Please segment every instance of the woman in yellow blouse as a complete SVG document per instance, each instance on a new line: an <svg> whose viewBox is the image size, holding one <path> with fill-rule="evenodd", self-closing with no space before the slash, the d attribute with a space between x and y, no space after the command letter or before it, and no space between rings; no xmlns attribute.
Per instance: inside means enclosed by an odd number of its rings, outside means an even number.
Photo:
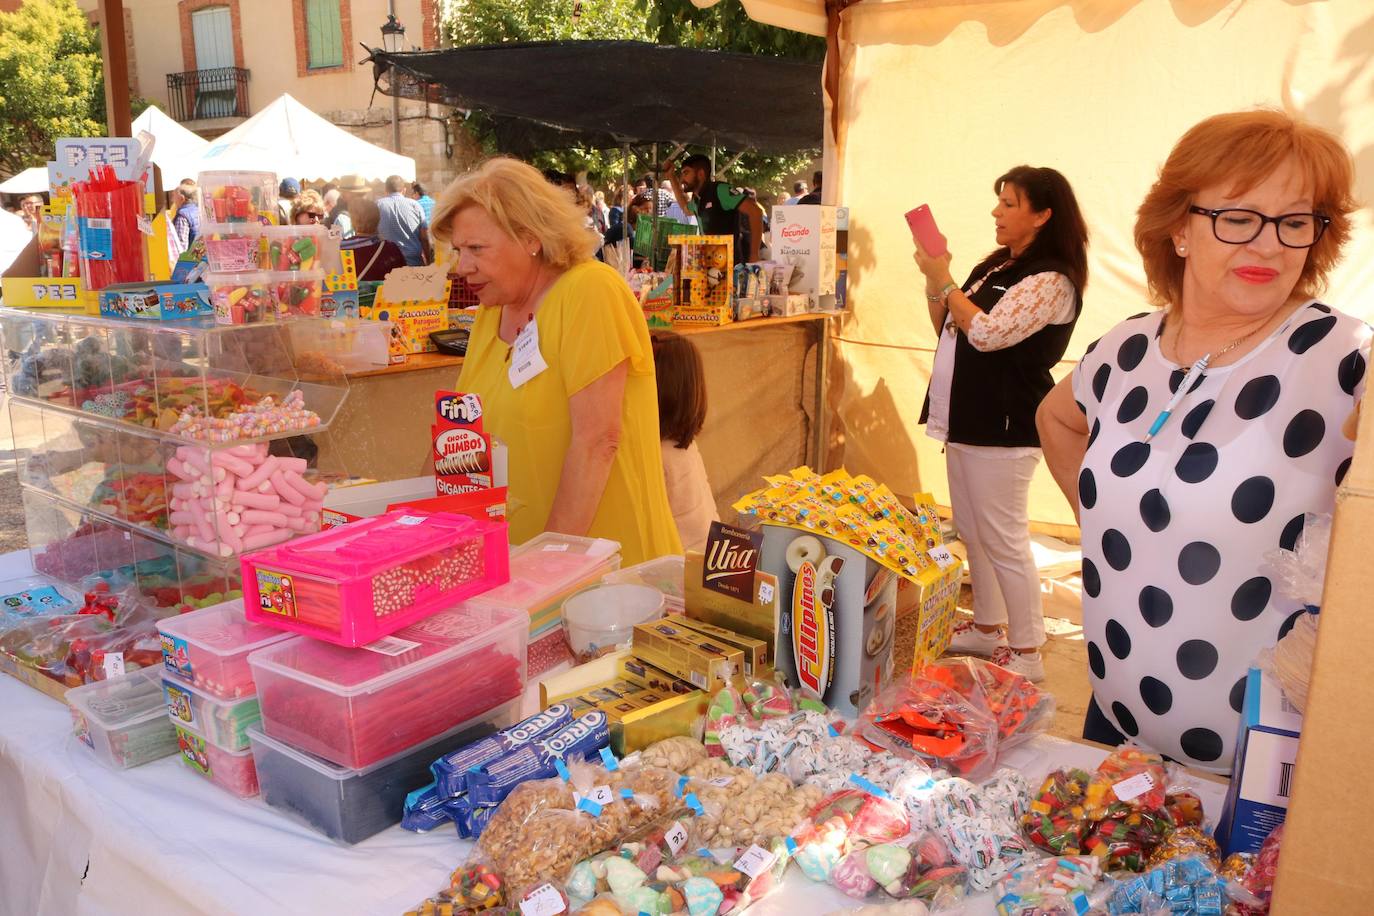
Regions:
<svg viewBox="0 0 1374 916"><path fill-rule="evenodd" d="M507 158L495 158L449 185L435 205L433 236L452 240L455 273L467 280L483 306L473 328L457 390L481 396L486 428L509 448L509 522L512 543L522 543L544 530L618 540L625 566L682 550L667 500L659 443L656 383L648 328L636 299L616 270L591 258L598 240L585 228L585 217L565 190L549 185L533 167Z"/></svg>

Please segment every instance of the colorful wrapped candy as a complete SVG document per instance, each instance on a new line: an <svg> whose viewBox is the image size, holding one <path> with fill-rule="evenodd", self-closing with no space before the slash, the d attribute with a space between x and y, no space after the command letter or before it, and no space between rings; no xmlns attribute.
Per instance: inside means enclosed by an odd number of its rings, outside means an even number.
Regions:
<svg viewBox="0 0 1374 916"><path fill-rule="evenodd" d="M1223 916L1230 902L1246 905L1256 905L1260 901L1243 887L1223 880L1205 859L1198 857L1185 857L1168 862L1117 886L1107 902L1107 912L1113 916L1124 916L1128 914L1166 912L1180 916Z"/></svg>
<svg viewBox="0 0 1374 916"><path fill-rule="evenodd" d="M199 238L203 238L208 268L212 273L233 273L257 271L265 266L262 242L262 227L256 222L236 222L232 223L207 223L202 226Z"/></svg>
<svg viewBox="0 0 1374 916"><path fill-rule="evenodd" d="M200 173L198 180L207 220L217 223L271 222L275 217L277 202L277 177L273 172L253 171L213 171Z"/></svg>
<svg viewBox="0 0 1374 916"><path fill-rule="evenodd" d="M248 324L274 320L276 316L276 304L274 291L265 272L247 272L234 274L207 274L206 279L217 324L230 325Z"/></svg>
<svg viewBox="0 0 1374 916"><path fill-rule="evenodd" d="M1076 916L1089 910L1093 902L1090 897L1097 887L1101 874L1099 861L1091 857L1063 855L1020 866L997 886L999 916Z"/></svg>

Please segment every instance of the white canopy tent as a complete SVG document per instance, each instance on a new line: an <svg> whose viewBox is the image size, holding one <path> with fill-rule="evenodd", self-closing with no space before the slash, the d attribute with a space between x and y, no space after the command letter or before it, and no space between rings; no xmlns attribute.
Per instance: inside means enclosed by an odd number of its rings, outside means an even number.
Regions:
<svg viewBox="0 0 1374 916"><path fill-rule="evenodd" d="M208 141L184 127L168 116L156 106L149 106L132 123L131 132L136 137L140 131L146 131L155 138L152 159L162 172L163 188L171 189L183 179L188 178L194 179L199 168L198 159L210 145Z"/></svg>
<svg viewBox="0 0 1374 916"><path fill-rule="evenodd" d="M283 94L261 111L214 141L199 158L197 169L204 171L241 170L273 171L280 176L311 180L328 180L355 173L369 179L383 180L392 174L414 181L416 173L414 160L373 145L326 120L287 94Z"/></svg>
<svg viewBox="0 0 1374 916"><path fill-rule="evenodd" d="M22 194L43 193L48 190L48 173L46 167L38 166L25 169L0 183L0 193L13 194Z"/></svg>

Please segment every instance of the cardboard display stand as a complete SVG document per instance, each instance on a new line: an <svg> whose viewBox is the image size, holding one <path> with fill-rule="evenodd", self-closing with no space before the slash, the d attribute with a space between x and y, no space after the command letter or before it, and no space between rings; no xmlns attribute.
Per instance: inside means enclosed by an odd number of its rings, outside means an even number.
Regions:
<svg viewBox="0 0 1374 916"><path fill-rule="evenodd" d="M1366 676L1374 643L1374 622L1368 612L1369 595L1374 594L1374 566L1368 559L1369 544L1374 541L1374 410L1363 410L1354 458L1337 496L1311 684L1309 690L1271 912L1275 914L1352 914L1369 912L1374 905L1374 872L1358 859L1339 853L1335 838L1364 836L1374 821L1374 795L1369 790L1368 776L1374 751L1374 680Z"/></svg>

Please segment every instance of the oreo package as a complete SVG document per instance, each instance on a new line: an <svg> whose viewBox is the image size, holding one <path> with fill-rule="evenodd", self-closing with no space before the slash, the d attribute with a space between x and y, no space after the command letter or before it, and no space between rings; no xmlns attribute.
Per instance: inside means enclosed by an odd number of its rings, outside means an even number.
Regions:
<svg viewBox="0 0 1374 916"><path fill-rule="evenodd" d="M481 767L533 742L560 732L573 722L572 710L567 704L559 703L499 732L442 756L431 765L430 769L435 777L438 797L446 799L459 795L468 789L467 783L473 772Z"/></svg>
<svg viewBox="0 0 1374 916"><path fill-rule="evenodd" d="M448 814L454 822L459 837L467 839L477 839L489 823L500 806L473 805L467 796L460 797L448 800L445 804Z"/></svg>
<svg viewBox="0 0 1374 916"><path fill-rule="evenodd" d="M401 827L419 833L423 833L440 826L452 818L445 799L439 792L435 782L408 794L405 800Z"/></svg>
<svg viewBox="0 0 1374 916"><path fill-rule="evenodd" d="M565 728L550 737L523 746L498 759L487 763L467 776L469 802L474 806L499 804L517 785L528 780L550 778L557 774L556 760L597 758L601 748L609 745L609 722L605 712L594 710L582 715Z"/></svg>

